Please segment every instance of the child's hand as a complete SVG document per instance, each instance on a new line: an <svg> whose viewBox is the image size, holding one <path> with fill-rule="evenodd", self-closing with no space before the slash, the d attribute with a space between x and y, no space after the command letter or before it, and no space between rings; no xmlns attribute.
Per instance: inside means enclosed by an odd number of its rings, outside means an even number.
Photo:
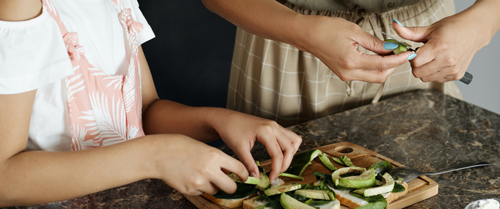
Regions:
<svg viewBox="0 0 500 209"><path fill-rule="evenodd" d="M254 176L258 176L258 168L250 152L253 147L256 140L260 141L266 147L268 152L272 159L272 170L270 176L271 182L275 180L279 174L285 171L289 166L294 155L302 142L302 138L291 131L286 129L279 125L274 121L253 116L234 111L225 111L213 119L213 125L226 145L233 150L240 160ZM242 177L242 180L247 179Z"/></svg>
<svg viewBox="0 0 500 209"><path fill-rule="evenodd" d="M160 148L159 152L153 154L157 160L154 170L158 170L157 177L179 192L188 195L200 195L204 193L215 194L220 189L228 193L234 193L236 190L236 185L233 180L228 177L225 172L231 172L236 174L242 179L247 179L248 172L242 163L217 149L183 135L156 135L158 140L154 140L159 144L153 146Z"/></svg>

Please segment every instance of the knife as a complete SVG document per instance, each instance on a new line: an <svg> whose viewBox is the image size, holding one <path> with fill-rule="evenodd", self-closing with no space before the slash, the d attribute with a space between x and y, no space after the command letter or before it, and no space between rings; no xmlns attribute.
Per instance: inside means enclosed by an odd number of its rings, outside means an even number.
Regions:
<svg viewBox="0 0 500 209"><path fill-rule="evenodd" d="M380 30L377 30L380 32L390 38L394 40L400 44L401 44L407 47L407 49L416 53L419 47L418 47L415 49L408 45L403 42L402 42L395 38ZM468 85L472 81L473 77L471 73L465 72L464 77L460 79L460 81Z"/></svg>

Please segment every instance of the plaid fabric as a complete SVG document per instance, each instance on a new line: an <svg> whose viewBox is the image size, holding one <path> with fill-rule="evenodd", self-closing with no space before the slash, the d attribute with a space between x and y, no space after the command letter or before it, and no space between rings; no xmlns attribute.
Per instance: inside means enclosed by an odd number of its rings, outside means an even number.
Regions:
<svg viewBox="0 0 500 209"><path fill-rule="evenodd" d="M413 76L409 62L401 66L382 84L368 83L359 81L345 82L339 79L325 64L312 54L301 51L288 44L260 37L238 28L236 38L227 99L227 108L273 120L284 126L289 126L371 103L378 91L382 94L382 99L413 90L434 88L454 97L462 99L461 94L454 82L448 82L443 84L431 82L425 83ZM319 15L339 17L356 23L366 31L381 39L385 38L377 29L385 31L392 36L402 40L392 28L392 19L396 18L406 26L425 26L430 25L438 20L455 13L454 0L423 0L418 4L383 13L367 13L356 10L342 11L320 11L304 10L287 3L288 7L297 12L309 15ZM415 48L421 44L406 41ZM372 53L361 48L366 53Z"/></svg>

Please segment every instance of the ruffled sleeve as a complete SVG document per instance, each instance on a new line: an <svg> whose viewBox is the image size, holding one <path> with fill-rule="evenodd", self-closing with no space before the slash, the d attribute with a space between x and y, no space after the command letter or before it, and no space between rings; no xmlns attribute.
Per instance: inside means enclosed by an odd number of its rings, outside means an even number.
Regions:
<svg viewBox="0 0 500 209"><path fill-rule="evenodd" d="M139 3L135 0L130 0L130 1L132 5L132 9L135 20L139 22L144 26L142 30L139 32L138 37L138 44L140 45L154 38L156 36L155 35L151 27L147 21L139 7Z"/></svg>
<svg viewBox="0 0 500 209"><path fill-rule="evenodd" d="M19 21L15 22L5 21L0 21L0 94L15 94L29 91L37 89L47 84L53 83L73 74L72 66L62 37L57 24L44 8L42 14L36 18L26 21Z"/></svg>

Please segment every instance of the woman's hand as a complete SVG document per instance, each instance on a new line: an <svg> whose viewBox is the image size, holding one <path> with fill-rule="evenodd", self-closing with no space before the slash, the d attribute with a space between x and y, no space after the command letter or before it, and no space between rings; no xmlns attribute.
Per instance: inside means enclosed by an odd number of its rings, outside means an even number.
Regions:
<svg viewBox="0 0 500 209"><path fill-rule="evenodd" d="M422 42L426 44L417 50L417 55L411 62L412 68L414 76L425 82L435 81L436 82L444 82L461 79L464 75L473 57L480 49L489 44L493 36L498 30L499 10L500 8L498 3L493 0L491 5L488 1L477 1L472 7L460 13L443 19L427 27L405 27L401 24L397 22L393 22L394 29L402 38L417 42Z"/></svg>
<svg viewBox="0 0 500 209"><path fill-rule="evenodd" d="M156 137L153 147L159 148L158 151L153 153L156 160L155 167L158 172L155 177L161 179L170 186L181 193L189 195L200 195L204 193L215 194L220 188L227 193L234 193L236 190L236 183L225 174L230 172L234 173L242 179L247 179L248 172L242 163L219 150L186 136L172 134L174 135L154 135Z"/></svg>
<svg viewBox="0 0 500 209"><path fill-rule="evenodd" d="M256 177L258 176L258 168L250 152L254 145L256 140L262 143L266 148L271 158L272 164L272 170L269 177L271 182L275 180L279 174L285 171L289 166L294 155L302 142L302 138L293 132L282 127L274 121L234 111L224 110L219 113L213 120L212 124L228 147L232 149L241 161L252 174Z"/></svg>
<svg viewBox="0 0 500 209"><path fill-rule="evenodd" d="M303 15L297 26L306 32L301 39L303 44L298 44L297 47L302 50L309 52L315 55L333 71L341 80L346 81L356 80L377 83L382 83L394 72L395 68L406 62L410 56L412 52L406 52L395 55L388 55L394 48L384 49L384 41L378 39L365 31L357 25L342 18L317 16L309 16ZM378 55L369 55L357 50L359 45L370 51L374 52Z"/></svg>

